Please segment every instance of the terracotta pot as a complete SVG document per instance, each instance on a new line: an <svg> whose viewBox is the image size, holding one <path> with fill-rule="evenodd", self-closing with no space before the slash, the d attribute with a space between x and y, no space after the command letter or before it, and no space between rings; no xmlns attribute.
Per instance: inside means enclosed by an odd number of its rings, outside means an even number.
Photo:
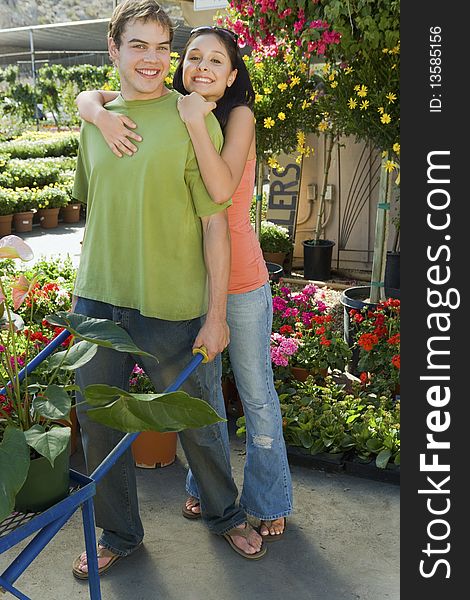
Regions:
<svg viewBox="0 0 470 600"><path fill-rule="evenodd" d="M80 213L81 203L72 203L60 209L60 216L64 223L75 223L80 221Z"/></svg>
<svg viewBox="0 0 470 600"><path fill-rule="evenodd" d="M286 257L286 253L282 252L267 252L263 251L263 256L266 262L274 263L279 265L282 266Z"/></svg>
<svg viewBox="0 0 470 600"><path fill-rule="evenodd" d="M13 215L13 225L16 232L25 232L32 231L34 212L32 211L25 211L23 212L18 212Z"/></svg>
<svg viewBox="0 0 470 600"><path fill-rule="evenodd" d="M301 367L291 367L291 371L294 378L299 381L305 381L310 374L318 378L324 379L327 375L329 369L323 368L316 368L308 369Z"/></svg>
<svg viewBox="0 0 470 600"><path fill-rule="evenodd" d="M10 235L12 230L12 224L13 214L9 214L11 215L0 215L0 237L7 236L5 235Z"/></svg>
<svg viewBox="0 0 470 600"><path fill-rule="evenodd" d="M141 433L132 444L132 451L136 466L142 468L152 468L168 466L174 462L176 458L177 434L173 432L162 433L154 431L146 431Z"/></svg>
<svg viewBox="0 0 470 600"><path fill-rule="evenodd" d="M41 228L54 228L58 227L58 220L59 212L60 208L48 208L44 209L38 209L38 214Z"/></svg>

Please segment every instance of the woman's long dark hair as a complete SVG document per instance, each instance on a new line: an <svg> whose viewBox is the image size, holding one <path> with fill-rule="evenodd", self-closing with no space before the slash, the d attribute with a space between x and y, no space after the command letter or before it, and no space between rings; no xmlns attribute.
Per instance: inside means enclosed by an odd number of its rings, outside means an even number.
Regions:
<svg viewBox="0 0 470 600"><path fill-rule="evenodd" d="M173 79L173 88L186 96L189 92L184 88L183 81L183 63L187 53L187 49L194 39L202 35L215 34L225 46L231 63L232 69L237 69L237 75L232 86L226 88L224 95L217 103L217 107L213 112L224 131L229 115L232 109L238 106L247 105L252 111L254 102L255 95L246 66L242 58L235 38L227 31L221 28L207 26L199 29L193 32L188 41L179 60Z"/></svg>

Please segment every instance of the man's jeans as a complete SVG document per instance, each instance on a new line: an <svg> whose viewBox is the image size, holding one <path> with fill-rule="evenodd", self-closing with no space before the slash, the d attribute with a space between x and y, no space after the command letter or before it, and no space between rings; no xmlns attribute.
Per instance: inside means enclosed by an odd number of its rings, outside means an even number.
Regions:
<svg viewBox="0 0 470 600"><path fill-rule="evenodd" d="M90 384L103 383L128 389L130 375L135 364L139 363L149 376L158 392L163 391L192 359L192 345L201 326L201 319L173 322L142 316L137 310L117 307L97 301L79 298L75 309L75 313L111 320L121 325L129 334L138 347L157 356L159 364L147 357L138 357L101 347L91 361L76 371L77 384L83 389ZM196 429L188 429L179 433L180 440L190 467L198 479L205 522L213 533L222 534L245 521L245 514L236 504L238 492L232 477L228 450L221 433L227 426L219 423ZM143 528L139 515L134 462L130 448L98 483L94 504L97 525L104 529L99 543L118 554L126 556L143 540ZM118 443L124 434L116 430L95 423L87 418L87 405L80 405L77 411L80 424L88 473L92 472ZM212 362L198 367L180 388L192 396L201 398L213 405L217 398L218 372L216 365Z"/></svg>
<svg viewBox="0 0 470 600"><path fill-rule="evenodd" d="M254 291L239 294L228 294L227 319L230 330L229 356L237 387L241 399L246 420L246 457L243 486L240 504L248 514L263 520L270 520L290 515L292 511L292 485L282 428L282 420L278 396L274 387L270 351L270 338L272 326L272 297L269 282ZM186 484L187 493L199 499L198 479L189 472ZM218 390L218 403L215 408L220 415L224 414L224 402L220 384Z"/></svg>

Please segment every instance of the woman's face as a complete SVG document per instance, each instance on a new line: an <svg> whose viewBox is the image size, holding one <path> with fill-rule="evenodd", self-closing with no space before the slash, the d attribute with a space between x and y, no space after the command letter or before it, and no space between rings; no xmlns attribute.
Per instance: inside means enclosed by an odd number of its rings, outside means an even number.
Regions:
<svg viewBox="0 0 470 600"><path fill-rule="evenodd" d="M227 86L231 86L235 80L238 71L233 68L227 50L217 34L204 34L195 38L188 47L183 63L183 85L188 93L197 92L207 100L217 102L224 94Z"/></svg>

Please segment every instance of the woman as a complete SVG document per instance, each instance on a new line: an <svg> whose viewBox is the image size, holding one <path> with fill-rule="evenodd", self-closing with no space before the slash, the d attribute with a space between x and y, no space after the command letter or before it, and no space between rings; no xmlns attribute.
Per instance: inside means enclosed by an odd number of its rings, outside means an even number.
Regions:
<svg viewBox="0 0 470 600"><path fill-rule="evenodd" d="M193 144L203 180L214 202L221 203L232 197L232 206L227 210L232 244L232 257L227 310L227 320L230 330L229 356L246 421L247 433L243 488L239 503L246 512L260 522L259 532L266 541L280 539L285 530L286 518L292 511L292 487L283 434L279 400L274 387L270 353L270 339L272 323L272 299L267 269L258 240L249 219L255 179L256 155L254 116L252 110L254 94L246 67L238 50L236 34L224 29L207 26L192 31L174 75L173 87L184 94L178 104L180 115L186 125ZM133 154L138 149L131 140L140 141L141 137L133 131L135 124L127 117L106 111L101 105L115 98L116 92L81 92L77 99L80 115L99 127L111 150L118 156ZM224 146L220 156L212 144L205 125L205 117L212 109L224 132ZM197 485L189 471L187 481L188 498L183 508L183 516L197 519L200 515ZM219 391L220 415L225 411L221 387ZM227 457L229 451L227 434Z"/></svg>

